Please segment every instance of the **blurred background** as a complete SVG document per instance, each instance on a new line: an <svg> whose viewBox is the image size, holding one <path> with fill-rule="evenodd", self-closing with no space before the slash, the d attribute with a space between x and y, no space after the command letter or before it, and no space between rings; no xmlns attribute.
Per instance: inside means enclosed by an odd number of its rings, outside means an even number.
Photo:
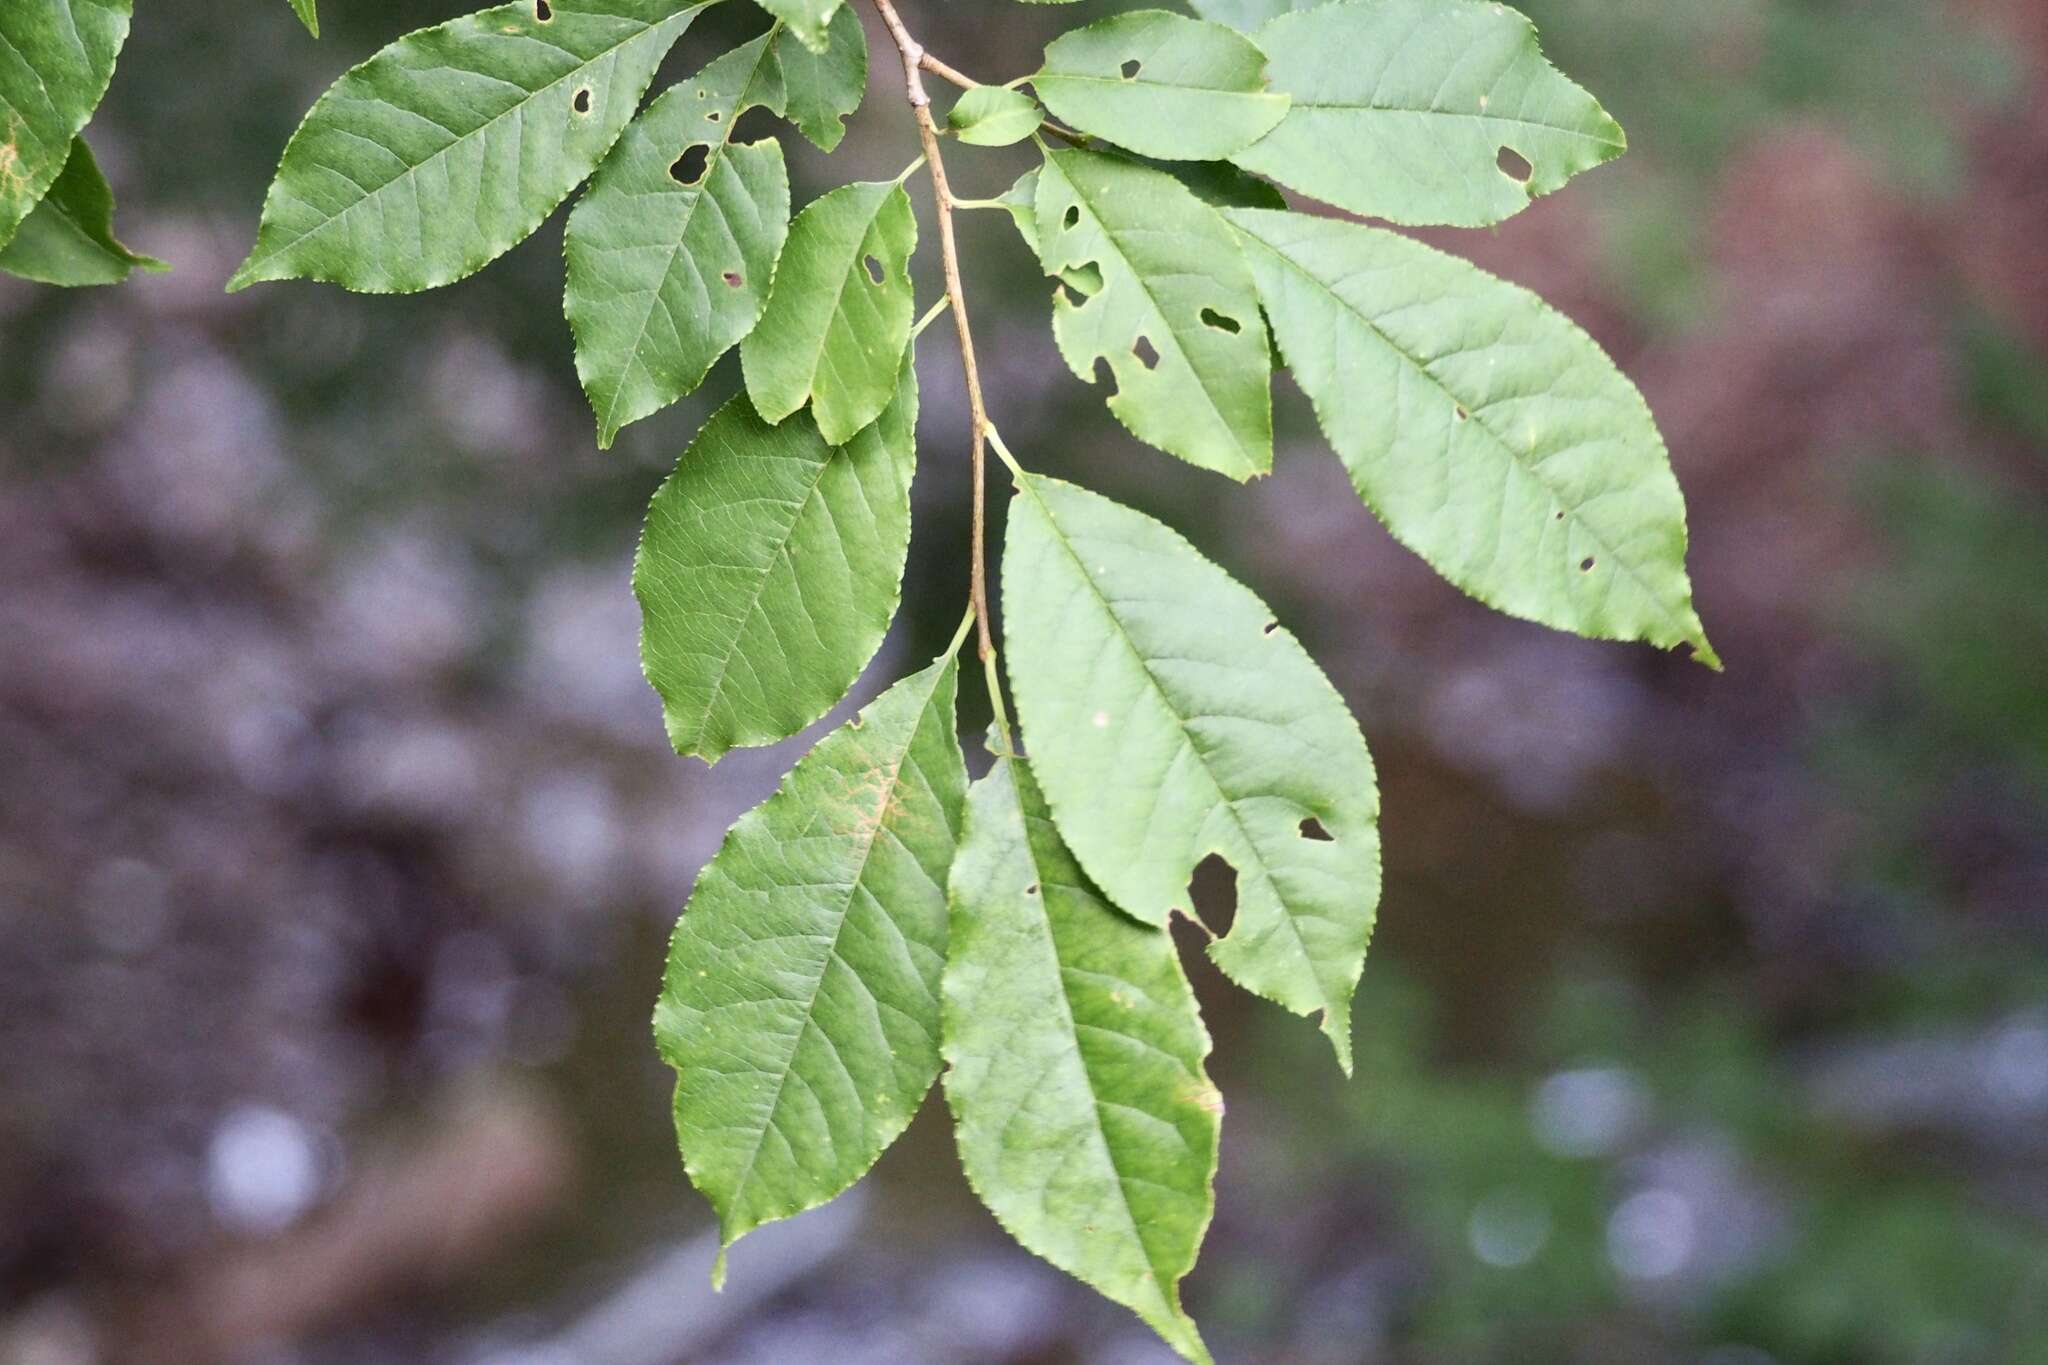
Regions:
<svg viewBox="0 0 2048 1365"><path fill-rule="evenodd" d="M1633 151L1493 232L1427 235L1550 297L1607 345L1658 411L1690 502L1697 601L1729 671L1547 633L1465 602L1374 524L1283 379L1277 474L1243 492L1131 442L1051 349L1047 286L1001 214L968 216L969 281L995 415L1018 454L1164 516L1272 601L1345 691L1375 749L1385 789L1386 896L1358 1007L1359 1075L1346 1085L1311 1026L1236 992L1194 957L1228 1103L1217 1221L1186 1295L1225 1360L1283 1363L1558 1361L1834 1365L2048 1361L2048 82L2048 6L2034 0L1529 0L1550 54L1626 124ZM769 791L811 737L707 768L672 756L638 665L629 566L644 501L737 372L598 453L559 308L561 219L471 282L422 297L373 299L295 283L224 297L284 139L326 83L399 33L455 14L451 0L329 0L317 45L277 0L146 1L93 140L120 195L123 236L176 272L75 294L0 281L0 1362L579 1365L1164 1362L1137 1322L1012 1247L973 1202L931 1109L851 1197L742 1243L724 1296L709 1292L711 1216L683 1182L648 1024L667 933L726 824ZM926 406L907 612L858 699L944 643L964 594L964 408L948 328L923 342ZM909 0L908 18L956 66L1007 80L1062 26L1110 9ZM789 138L799 201L847 177L893 175L915 152L892 61L878 48L871 97L832 164ZM760 27L751 7L725 5L683 40L664 84ZM1025 159L963 147L950 158L962 194L1000 193Z"/></svg>

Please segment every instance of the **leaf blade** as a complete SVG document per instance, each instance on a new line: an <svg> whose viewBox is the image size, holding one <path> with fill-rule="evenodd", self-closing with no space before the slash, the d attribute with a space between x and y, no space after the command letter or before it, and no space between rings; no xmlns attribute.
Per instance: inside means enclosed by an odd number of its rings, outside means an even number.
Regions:
<svg viewBox="0 0 2048 1365"><path fill-rule="evenodd" d="M317 0L290 0L293 9L311 36L318 40L320 34L317 7Z"/></svg>
<svg viewBox="0 0 2048 1365"><path fill-rule="evenodd" d="M653 499L633 575L643 617L642 656L646 676L663 699L665 726L676 750L715 761L732 747L778 742L821 717L842 697L877 651L898 605L908 548L918 394L912 356L905 355L896 399L876 422L839 447L826 442L807 415L770 427L739 393L713 416Z"/></svg>
<svg viewBox="0 0 2048 1365"><path fill-rule="evenodd" d="M5 246L63 172L77 137L106 93L120 51L129 33L131 0L10 0L0 7L0 246Z"/></svg>
<svg viewBox="0 0 2048 1365"><path fill-rule="evenodd" d="M1005 645L1021 726L1058 826L1082 865L1115 903L1144 922L1160 923L1190 905L1186 889L1198 862L1214 852L1237 869L1238 909L1230 933L1210 945L1211 958L1238 983L1300 1014L1322 1011L1322 1026L1347 1073L1350 1067L1349 1008L1373 927L1379 884L1378 797L1371 757L1343 701L1291 634L1277 626L1266 606L1167 527L1130 509L1069 484L1030 474L1011 507L1002 568ZM1328 838L1309 837L1305 821L1316 821Z"/></svg>
<svg viewBox="0 0 2048 1365"><path fill-rule="evenodd" d="M1199 1332L1180 1305L1179 1281L1191 1268L1211 1216L1221 1100L1203 1069L1211 1045L1169 935L1131 922L1099 896L1062 842L1025 763L1004 758L968 793L966 822L950 881L949 953L943 984L945 1087L964 1169L979 1197L1022 1245L1135 1311L1189 1361L1209 1360Z"/></svg>
<svg viewBox="0 0 2048 1365"><path fill-rule="evenodd" d="M1463 590L1509 614L1591 637L1693 646L1703 661L1719 666L1694 607L1684 563L1687 539L1683 498L1649 409L1636 389L1585 333L1528 292L1400 235L1338 220L1265 210L1231 210L1283 352L1362 497L1396 536Z"/></svg>
<svg viewBox="0 0 2048 1365"><path fill-rule="evenodd" d="M815 52L823 52L829 44L829 25L842 6L844 0L758 0L762 7L794 33L803 44Z"/></svg>
<svg viewBox="0 0 2048 1365"><path fill-rule="evenodd" d="M955 663L950 657L894 685L849 725L834 731L794 768L775 795L737 822L699 880L675 933L654 1026L660 1052L678 1074L675 1109L678 1139L690 1179L717 1209L726 1248L752 1228L824 1203L854 1183L906 1127L939 1070L939 993L947 930L945 884L959 830L967 778L954 727Z"/></svg>
<svg viewBox="0 0 2048 1365"><path fill-rule="evenodd" d="M158 272L169 268L161 261L131 251L113 235L113 195L84 138L78 138L61 174L5 247L0 247L0 272L51 286L76 287L117 284L135 271Z"/></svg>
<svg viewBox="0 0 2048 1365"><path fill-rule="evenodd" d="M1035 101L1018 91L998 86L981 85L964 91L947 113L947 125L963 143L980 146L1004 146L1023 141L1034 134L1043 120L1043 113Z"/></svg>
<svg viewBox="0 0 2048 1365"><path fill-rule="evenodd" d="M782 81L782 102L776 107L815 145L827 153L834 151L844 136L844 119L860 107L867 88L868 58L865 35L857 16L849 5L833 15L827 26L827 40L823 51L815 51L785 28L775 36L775 55Z"/></svg>

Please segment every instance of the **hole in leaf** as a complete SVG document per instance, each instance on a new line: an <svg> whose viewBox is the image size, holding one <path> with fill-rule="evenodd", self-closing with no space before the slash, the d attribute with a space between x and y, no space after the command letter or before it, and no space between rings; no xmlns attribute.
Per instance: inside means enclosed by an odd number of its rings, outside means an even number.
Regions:
<svg viewBox="0 0 2048 1365"><path fill-rule="evenodd" d="M1092 382L1097 385L1114 385L1114 372L1108 363L1107 357L1098 356L1094 362Z"/></svg>
<svg viewBox="0 0 2048 1365"><path fill-rule="evenodd" d="M702 180L708 165L709 149L706 144L693 144L685 150L669 169L670 176L680 184L688 186L695 185Z"/></svg>
<svg viewBox="0 0 2048 1365"><path fill-rule="evenodd" d="M713 109L707 112L706 117L709 122L716 123L722 121L723 115L722 111Z"/></svg>
<svg viewBox="0 0 2048 1365"><path fill-rule="evenodd" d="M1533 164L1512 148L1504 146L1499 149L1496 166L1505 174L1519 183L1527 184L1533 176Z"/></svg>
<svg viewBox="0 0 2048 1365"><path fill-rule="evenodd" d="M1228 933L1237 909L1237 872L1221 855L1210 854L1196 866L1190 884L1190 894L1194 909L1201 922L1219 937Z"/></svg>
<svg viewBox="0 0 2048 1365"><path fill-rule="evenodd" d="M1454 412L1455 420L1459 422L1463 422L1469 419L1470 413L1462 404L1454 405Z"/></svg>
<svg viewBox="0 0 2048 1365"><path fill-rule="evenodd" d="M1233 335L1241 334L1242 326L1238 321L1211 308L1204 308L1200 314L1201 321L1210 328Z"/></svg>
<svg viewBox="0 0 2048 1365"><path fill-rule="evenodd" d="M1141 335L1136 340L1132 349L1135 356L1148 371L1156 368L1161 357L1147 336Z"/></svg>
<svg viewBox="0 0 2048 1365"><path fill-rule="evenodd" d="M1581 561L1579 567L1582 572L1589 572L1595 567L1596 561L1594 557L1589 556Z"/></svg>
<svg viewBox="0 0 2048 1365"><path fill-rule="evenodd" d="M1564 509L1560 508L1554 514L1554 520L1559 521L1563 521L1566 517L1566 513Z"/></svg>
<svg viewBox="0 0 2048 1365"><path fill-rule="evenodd" d="M1276 621L1268 621L1262 629L1262 634L1268 636L1273 635L1279 628L1279 623Z"/></svg>
<svg viewBox="0 0 2048 1365"><path fill-rule="evenodd" d="M1672 653L1682 659L1690 659L1694 657L1697 649L1692 641L1683 641L1673 648Z"/></svg>
<svg viewBox="0 0 2048 1365"><path fill-rule="evenodd" d="M1124 62L1121 68L1121 74L1124 80L1134 80L1139 74L1142 69L1142 63L1134 59Z"/></svg>
<svg viewBox="0 0 2048 1365"><path fill-rule="evenodd" d="M592 97L591 92L587 87L577 90L573 100L573 108L577 114L588 114L592 106Z"/></svg>
<svg viewBox="0 0 2048 1365"><path fill-rule="evenodd" d="M535 17L538 23L549 23L554 16L548 0L535 0Z"/></svg>
<svg viewBox="0 0 2048 1365"><path fill-rule="evenodd" d="M876 256L869 254L864 259L864 266L872 284L879 286L884 282L885 276L882 264Z"/></svg>
<svg viewBox="0 0 2048 1365"><path fill-rule="evenodd" d="M1334 842L1334 838L1317 818L1311 816L1301 821L1299 828L1300 836L1307 840L1319 842Z"/></svg>
<svg viewBox="0 0 2048 1365"><path fill-rule="evenodd" d="M1103 288L1103 280L1100 268L1095 262L1089 262L1062 271L1062 279L1072 293L1079 296L1078 301L1094 297Z"/></svg>
<svg viewBox="0 0 2048 1365"><path fill-rule="evenodd" d="M1080 218L1080 211L1078 205L1070 205L1062 219L1064 228L1071 229L1078 225Z"/></svg>
<svg viewBox="0 0 2048 1365"><path fill-rule="evenodd" d="M728 270L723 273L723 279L728 286L736 288L741 287L744 282L742 275L736 271Z"/></svg>
<svg viewBox="0 0 2048 1365"><path fill-rule="evenodd" d="M1039 883L1033 883L1025 889L1025 895L1036 895L1040 893L1041 888Z"/></svg>

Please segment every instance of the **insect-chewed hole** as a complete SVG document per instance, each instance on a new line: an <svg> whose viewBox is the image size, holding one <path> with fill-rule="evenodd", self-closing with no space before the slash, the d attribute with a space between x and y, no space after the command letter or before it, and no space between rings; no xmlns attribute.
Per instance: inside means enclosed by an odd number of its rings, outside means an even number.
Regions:
<svg viewBox="0 0 2048 1365"><path fill-rule="evenodd" d="M1277 621L1269 621L1262 627L1262 634L1266 636L1271 636L1279 630L1280 626Z"/></svg>
<svg viewBox="0 0 2048 1365"><path fill-rule="evenodd" d="M1556 521L1563 521L1566 517L1566 511L1561 508L1555 511L1553 519Z"/></svg>
<svg viewBox="0 0 2048 1365"><path fill-rule="evenodd" d="M1041 888L1040 883L1033 883L1025 888L1025 895L1036 895L1040 894Z"/></svg>
<svg viewBox="0 0 2048 1365"><path fill-rule="evenodd" d="M1078 205L1070 205L1063 217L1062 221L1065 228L1072 229L1078 225L1080 218L1080 210Z"/></svg>
<svg viewBox="0 0 2048 1365"><path fill-rule="evenodd" d="M872 284L879 286L885 281L885 275L882 263L876 256L869 254L864 259L864 267Z"/></svg>
<svg viewBox="0 0 2048 1365"><path fill-rule="evenodd" d="M1203 308L1200 314L1201 321L1210 328L1233 335L1241 334L1243 326L1235 319L1223 314L1212 308Z"/></svg>
<svg viewBox="0 0 2048 1365"><path fill-rule="evenodd" d="M1596 561L1594 557L1588 556L1581 561L1579 567L1582 572L1589 572L1596 566Z"/></svg>
<svg viewBox="0 0 2048 1365"><path fill-rule="evenodd" d="M1691 641L1684 641L1675 646L1672 651L1676 656L1682 659L1692 659L1696 653L1696 645Z"/></svg>
<svg viewBox="0 0 2048 1365"><path fill-rule="evenodd" d="M713 109L707 112L705 116L708 121L715 124L721 122L723 117L723 111Z"/></svg>
<svg viewBox="0 0 2048 1365"><path fill-rule="evenodd" d="M1235 916L1238 901L1236 869L1218 854L1210 854L1196 866L1190 884L1190 898L1202 924L1218 936L1227 934Z"/></svg>
<svg viewBox="0 0 2048 1365"><path fill-rule="evenodd" d="M1312 816L1301 820L1298 831L1303 839L1318 842L1334 842L1334 837L1317 818Z"/></svg>
<svg viewBox="0 0 2048 1365"><path fill-rule="evenodd" d="M574 110L577 114L588 114L592 107L592 94L588 88L582 88L577 91L572 102Z"/></svg>
<svg viewBox="0 0 2048 1365"><path fill-rule="evenodd" d="M1519 183L1527 184L1533 176L1533 165L1529 160L1510 147L1504 146L1499 149L1496 166L1505 174Z"/></svg>
<svg viewBox="0 0 2048 1365"><path fill-rule="evenodd" d="M670 165L669 174L677 183L687 186L694 186L702 180L707 168L709 156L709 146L700 143L691 145Z"/></svg>
<svg viewBox="0 0 2048 1365"><path fill-rule="evenodd" d="M542 23L548 23L553 19L553 12L548 0L535 0L534 9L536 21Z"/></svg>
<svg viewBox="0 0 2048 1365"><path fill-rule="evenodd" d="M734 288L740 288L744 282L743 276L738 271L728 270L723 273L722 278L727 285Z"/></svg>
<svg viewBox="0 0 2048 1365"><path fill-rule="evenodd" d="M1470 416L1469 411L1461 404L1454 404L1454 416L1456 421L1461 422L1467 421Z"/></svg>
<svg viewBox="0 0 2048 1365"><path fill-rule="evenodd" d="M1159 362L1159 354L1147 336L1141 335L1136 339L1132 349L1134 355L1147 370L1154 370Z"/></svg>
<svg viewBox="0 0 2048 1365"><path fill-rule="evenodd" d="M1121 71L1122 78L1126 80L1134 80L1139 74L1142 69L1142 63L1134 58L1122 64Z"/></svg>

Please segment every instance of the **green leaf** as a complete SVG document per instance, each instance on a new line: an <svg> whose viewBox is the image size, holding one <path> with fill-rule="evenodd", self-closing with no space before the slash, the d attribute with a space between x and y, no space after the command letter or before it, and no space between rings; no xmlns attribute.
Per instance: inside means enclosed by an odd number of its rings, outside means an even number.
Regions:
<svg viewBox="0 0 2048 1365"><path fill-rule="evenodd" d="M1330 0L1190 0L1191 6L1202 18L1248 32L1252 31L1281 14L1314 8Z"/></svg>
<svg viewBox="0 0 2048 1365"><path fill-rule="evenodd" d="M1704 661L1718 665L1695 611L1684 563L1687 539L1683 499L1651 413L1637 390L1586 334L1531 293L1395 233L1326 218L1253 210L1231 210L1285 357L1362 496L1397 537L1465 591L1510 614L1593 637L1692 645Z"/></svg>
<svg viewBox="0 0 2048 1365"><path fill-rule="evenodd" d="M828 28L836 12L841 9L843 0L758 0L762 7L784 24L807 47L816 52L824 52L829 46Z"/></svg>
<svg viewBox="0 0 2048 1365"><path fill-rule="evenodd" d="M798 732L836 704L877 651L899 602L908 545L918 394L912 356L903 357L897 398L876 422L839 447L825 441L806 414L770 427L741 393L711 418L652 501L633 580L643 611L642 655L646 675L663 699L667 732L677 751L715 761L732 747L776 742Z"/></svg>
<svg viewBox="0 0 2048 1365"><path fill-rule="evenodd" d="M895 392L897 371L909 339L915 299L907 265L916 243L916 222L907 194L897 182L861 182L840 187L810 204L792 225L765 314L741 346L746 385L761 416L776 424L809 403L826 441L838 445L876 418Z"/></svg>
<svg viewBox="0 0 2048 1365"><path fill-rule="evenodd" d="M319 35L319 24L317 12L317 0L291 0L292 7L311 35L317 39Z"/></svg>
<svg viewBox="0 0 2048 1365"><path fill-rule="evenodd" d="M1064 846L1026 765L1005 758L969 791L965 826L950 882L950 941L943 988L945 1087L968 1180L1006 1229L1027 1248L1135 1311L1190 1361L1207 1362L1210 1356L1180 1303L1179 1281L1191 1268L1211 1216L1222 1100L1202 1067L1211 1046L1169 934L1126 919L1103 900Z"/></svg>
<svg viewBox="0 0 2048 1365"><path fill-rule="evenodd" d="M729 140L740 115L756 105L779 105L781 92L769 35L720 56L696 77L665 92L631 124L570 216L565 239L567 278L565 310L575 335L578 372L597 418L600 447L608 447L621 427L658 411L696 388L717 359L753 329L766 305L788 228L790 193L781 147L773 138L735 146Z"/></svg>
<svg viewBox="0 0 2048 1365"><path fill-rule="evenodd" d="M963 143L984 146L1006 146L1022 141L1033 135L1043 121L1043 113L1035 101L1018 91L1002 87L983 85L964 91L947 115L947 123Z"/></svg>
<svg viewBox="0 0 2048 1365"><path fill-rule="evenodd" d="M1354 212L1408 224L1492 225L1583 171L1618 156L1626 147L1622 131L1593 98L1543 59L1532 24L1519 12L1488 0L1373 0L1369 3L1336 3L1275 19L1256 34L1269 57L1273 88L1293 96L1293 106L1275 131L1231 159L1300 192Z"/></svg>
<svg viewBox="0 0 2048 1365"><path fill-rule="evenodd" d="M947 933L945 883L959 831L967 777L954 726L955 666L950 657L894 685L852 723L831 733L793 769L774 796L738 821L700 876L673 940L654 1027L662 1056L678 1073L674 1115L686 1170L718 1212L725 1247L755 1227L827 1202L859 1178L907 1125L938 1072L941 976Z"/></svg>
<svg viewBox="0 0 2048 1365"><path fill-rule="evenodd" d="M1120 14L1065 34L1046 48L1044 68L1030 80L1042 101L1059 118L1075 128L1144 154L1168 158L1203 160L1223 157L1249 146L1273 129L1287 112L1288 99L1265 89L1265 55L1247 39L1221 26L1159 10Z"/></svg>
<svg viewBox="0 0 2048 1365"><path fill-rule="evenodd" d="M228 285L232 291L267 279L308 278L367 292L412 292L449 283L471 274L527 237L595 167L630 120L660 61L702 7L669 0L554 0L540 12L532 0L517 0L400 39L342 77L315 105L291 140L267 197L256 246Z"/></svg>
<svg viewBox="0 0 2048 1365"><path fill-rule="evenodd" d="M1106 360L1118 387L1109 408L1137 437L1192 463L1241 481L1271 470L1270 350L1253 283L1234 234L1219 215L1174 178L1115 157L1076 149L1050 152L1037 184L1037 236L1046 273L1067 283L1054 304L1054 331L1059 348L1078 378L1093 379L1098 359Z"/></svg>
<svg viewBox="0 0 2048 1365"><path fill-rule="evenodd" d="M1338 693L1264 604L1164 525L1101 496L1055 480L1026 475L1010 511L1002 573L1005 649L1025 741L1062 833L1093 880L1125 911L1154 924L1190 906L1187 886L1198 863L1216 853L1236 870L1237 910L1229 935L1210 944L1211 957L1235 981L1299 1013L1322 1012L1322 1027L1349 1072L1349 1008L1373 926L1380 881L1375 772L1364 741Z"/></svg>
<svg viewBox="0 0 2048 1365"><path fill-rule="evenodd" d="M777 32L774 51L782 82L782 103L776 107L811 141L828 154L836 148L844 136L844 118L859 108L867 88L868 58L864 32L856 14L847 6L833 16L828 26L826 48L815 53L786 28Z"/></svg>
<svg viewBox="0 0 2048 1365"><path fill-rule="evenodd" d="M5 0L0 5L0 246L5 246L59 177L71 156L74 140L104 96L130 25L130 0Z"/></svg>
<svg viewBox="0 0 2048 1365"><path fill-rule="evenodd" d="M62 286L106 285L120 282L136 269L152 272L168 269L161 261L132 252L113 236L113 196L84 139L77 139L63 171L8 244L0 249L0 271L39 283Z"/></svg>

